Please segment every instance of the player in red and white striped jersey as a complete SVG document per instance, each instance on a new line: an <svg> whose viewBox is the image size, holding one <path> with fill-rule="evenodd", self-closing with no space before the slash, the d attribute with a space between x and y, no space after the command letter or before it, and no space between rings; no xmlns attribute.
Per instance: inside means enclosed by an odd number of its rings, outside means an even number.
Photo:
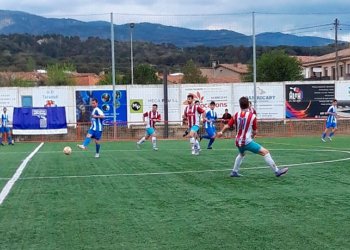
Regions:
<svg viewBox="0 0 350 250"><path fill-rule="evenodd" d="M247 97L241 97L239 101L241 111L236 113L223 128L218 134L218 136L222 136L223 132L230 127L235 126L236 128L236 137L235 141L239 152L238 156L237 156L230 177L238 177L242 176L238 172L243 160L245 156L245 151L249 151L263 156L265 161L271 168L274 172L277 177L278 177L288 172L288 168L279 169L276 165L269 152L269 151L253 140L256 134L257 128L257 122L256 115L249 111L249 101Z"/></svg>
<svg viewBox="0 0 350 250"><path fill-rule="evenodd" d="M143 114L143 121L146 125L145 134L145 136L140 139L137 143L137 147L139 148L142 143L152 136L152 142L153 150L158 150L157 145L156 133L155 126L156 122L158 122L161 120L161 116L159 112L157 110L158 107L157 104L153 104L152 106L152 110Z"/></svg>
<svg viewBox="0 0 350 250"><path fill-rule="evenodd" d="M199 155L199 143L197 137L197 131L198 133L200 123L201 115L204 117L202 117L205 121L205 110L200 107L200 106L193 103L194 97L191 93L187 97L187 101L188 105L186 106L184 110L183 119L187 119L190 139L190 142L192 150L192 154L195 155Z"/></svg>

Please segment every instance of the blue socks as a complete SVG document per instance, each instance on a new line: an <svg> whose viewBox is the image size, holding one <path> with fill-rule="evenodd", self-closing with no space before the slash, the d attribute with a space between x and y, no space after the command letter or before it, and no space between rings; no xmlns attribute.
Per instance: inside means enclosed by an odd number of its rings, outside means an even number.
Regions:
<svg viewBox="0 0 350 250"><path fill-rule="evenodd" d="M87 147L89 144L91 140L91 138L87 137L86 137L83 143L84 147Z"/></svg>
<svg viewBox="0 0 350 250"><path fill-rule="evenodd" d="M208 143L208 148L210 148L215 140L215 138L210 138L209 145Z"/></svg>
<svg viewBox="0 0 350 250"><path fill-rule="evenodd" d="M210 139L212 138L208 135L204 135L205 136L201 136L203 137L201 138Z"/></svg>
<svg viewBox="0 0 350 250"><path fill-rule="evenodd" d="M101 144L100 146L100 144L96 144L96 153L99 153L100 149Z"/></svg>

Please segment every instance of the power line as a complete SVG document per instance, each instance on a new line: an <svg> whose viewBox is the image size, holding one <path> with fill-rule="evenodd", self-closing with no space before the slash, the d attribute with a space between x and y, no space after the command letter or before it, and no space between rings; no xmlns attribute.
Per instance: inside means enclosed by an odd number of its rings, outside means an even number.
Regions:
<svg viewBox="0 0 350 250"><path fill-rule="evenodd" d="M334 24L330 23L328 24L326 24L311 26L298 28L292 29L281 31L282 32L287 32L294 31L303 30L316 28L328 26L332 26Z"/></svg>
<svg viewBox="0 0 350 250"><path fill-rule="evenodd" d="M117 15L134 16L139 16L162 17L192 17L190 16L197 17L218 16L223 16L250 15L252 14L252 12L248 12L226 13L211 13L191 14L154 14L136 13L120 13L116 12L118 13L113 13Z"/></svg>
<svg viewBox="0 0 350 250"><path fill-rule="evenodd" d="M298 32L288 33L290 35L296 35L301 34L310 33L310 31L302 31ZM317 32L326 31L330 31L330 29L319 29L321 30L317 30ZM314 35L318 36L315 34L311 35L308 36L312 36L316 36ZM327 39L331 39L333 38L329 38Z"/></svg>
<svg viewBox="0 0 350 250"><path fill-rule="evenodd" d="M350 12L348 11L346 12L293 12L295 13L291 12L255 12L256 14L269 15L346 15L350 14Z"/></svg>
<svg viewBox="0 0 350 250"><path fill-rule="evenodd" d="M110 15L110 13L91 13L89 14L66 14L58 15L44 14L41 15L51 18L59 18L76 17L80 17L97 16Z"/></svg>

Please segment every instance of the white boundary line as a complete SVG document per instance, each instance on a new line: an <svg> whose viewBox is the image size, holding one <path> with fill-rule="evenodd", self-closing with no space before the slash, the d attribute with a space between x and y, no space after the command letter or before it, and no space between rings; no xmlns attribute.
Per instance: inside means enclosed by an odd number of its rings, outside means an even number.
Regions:
<svg viewBox="0 0 350 250"><path fill-rule="evenodd" d="M263 142L263 144L281 145L288 146L301 146L311 148L329 149L340 150L345 149L343 148L335 148L330 146L326 146L327 143L321 142L320 141L321 145L311 145L297 144L299 145L286 143L275 142L271 142L265 141L267 142ZM330 143L329 141L328 144Z"/></svg>
<svg viewBox="0 0 350 250"><path fill-rule="evenodd" d="M312 151L321 152L319 151L326 152L336 152L349 153L350 155L350 148L348 152L347 148L346 150L334 148L330 148L310 149L303 149L297 148L293 149L289 148L288 149L278 148L272 149L274 148L269 148L269 151L298 151ZM102 151L104 152L141 152L148 153L152 151L152 150L151 146L147 149L106 149ZM158 150L162 152L173 151L189 151L189 149L185 148L178 149L170 148L167 148L163 149ZM214 149L214 151L233 151L236 155L237 151L235 148L226 148L222 149ZM40 154L49 154L61 152L63 151L44 151L37 153ZM72 153L84 153L87 151L85 150L77 150Z"/></svg>
<svg viewBox="0 0 350 250"><path fill-rule="evenodd" d="M26 157L26 158L20 165L13 176L12 177L6 184L2 190L0 194L0 207L4 201L11 190L15 183L20 177L27 164L31 159L40 149L44 144L43 141L31 154Z"/></svg>
<svg viewBox="0 0 350 250"><path fill-rule="evenodd" d="M88 175L84 175L60 176L51 176L33 177L29 177L19 178L22 180L31 180L54 179L64 179L83 178L106 177L130 176L144 176L167 175L180 174L195 173L218 172L230 171L232 169L209 169L207 170L193 170L183 171L165 172L161 172L139 173L129 173L112 174ZM348 158L338 159L334 160L320 161L315 162L301 163L290 164L280 165L277 167L295 167L309 165L329 163L345 161L349 161L350 157ZM256 167L244 168L244 170L251 170L264 169L269 167L267 166L259 166L261 167ZM346 151L340 151L342 152L350 154L350 152ZM326 150L329 151L334 151L332 150Z"/></svg>

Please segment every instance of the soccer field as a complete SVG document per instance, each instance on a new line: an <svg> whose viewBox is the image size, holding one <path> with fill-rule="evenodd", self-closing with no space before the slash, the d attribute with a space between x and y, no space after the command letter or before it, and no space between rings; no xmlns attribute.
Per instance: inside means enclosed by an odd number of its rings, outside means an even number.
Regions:
<svg viewBox="0 0 350 250"><path fill-rule="evenodd" d="M275 138L258 138L257 141L270 150L272 156L278 165L290 167L287 175L276 178L261 156L248 154L241 167L242 178L229 178L230 170L237 153L233 140L220 139L215 142L212 150L205 149L208 141L201 141L202 149L200 156L191 156L188 141L158 141L159 151L152 151L149 141L143 144L141 149L137 151L135 142L102 142L100 158L94 159L94 144L86 151L81 151L72 143L45 143L29 162L21 175L0 207L0 249L350 249L350 143L350 137L335 136L332 142L322 143L319 137ZM0 185L2 189L28 155L37 147L40 143L19 143L14 146L1 147ZM62 153L63 146L73 147L73 155L67 156Z"/></svg>

